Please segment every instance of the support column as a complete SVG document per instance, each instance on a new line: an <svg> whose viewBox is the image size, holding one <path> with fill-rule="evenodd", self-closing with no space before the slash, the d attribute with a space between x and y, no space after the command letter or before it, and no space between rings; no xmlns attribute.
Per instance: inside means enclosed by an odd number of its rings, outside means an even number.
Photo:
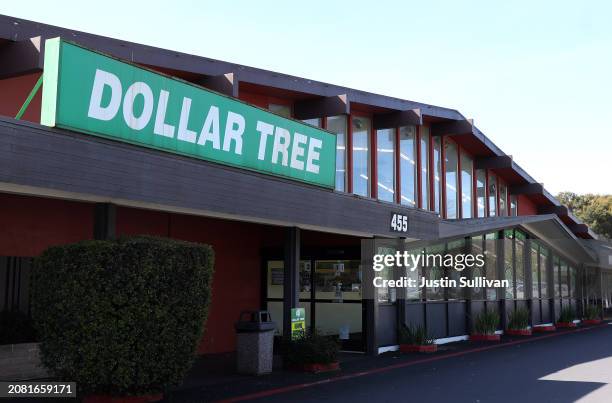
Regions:
<svg viewBox="0 0 612 403"><path fill-rule="evenodd" d="M103 240L114 239L116 236L116 206L109 203L96 203L94 211L94 240Z"/></svg>
<svg viewBox="0 0 612 403"><path fill-rule="evenodd" d="M368 355L378 355L377 329L378 305L378 289L373 286L374 272L372 266L372 262L373 256L376 250L375 239L361 240L362 287L363 285L362 298L362 331L365 337L365 350Z"/></svg>
<svg viewBox="0 0 612 403"><path fill-rule="evenodd" d="M296 227L290 227L286 229L285 237L284 266L284 284L283 288L284 292L283 309L283 338L288 341L291 336L291 309L298 307L299 297L299 275L300 253L300 229Z"/></svg>

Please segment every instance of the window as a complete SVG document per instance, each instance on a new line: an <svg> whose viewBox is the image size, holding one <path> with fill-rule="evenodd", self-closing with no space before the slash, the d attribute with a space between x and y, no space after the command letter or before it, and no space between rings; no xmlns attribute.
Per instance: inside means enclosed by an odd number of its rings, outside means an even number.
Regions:
<svg viewBox="0 0 612 403"><path fill-rule="evenodd" d="M577 285L576 280L576 268L570 266L569 269L569 294L570 298L577 298L578 294L576 289Z"/></svg>
<svg viewBox="0 0 612 403"><path fill-rule="evenodd" d="M562 261L561 266L560 276L561 280L561 297L564 298L568 298L569 296L569 276L568 265L566 262Z"/></svg>
<svg viewBox="0 0 612 403"><path fill-rule="evenodd" d="M395 136L396 132L395 129L385 129L381 130L377 130L377 176L377 195L379 200L393 202L395 195Z"/></svg>
<svg viewBox="0 0 612 403"><path fill-rule="evenodd" d="M499 186L499 200L500 198L499 207L499 215L502 216L506 216L508 215L507 206L508 194L508 190L507 186L500 181Z"/></svg>
<svg viewBox="0 0 612 403"><path fill-rule="evenodd" d="M440 259L430 259L431 266L426 266L424 274L428 280L439 280L444 278L444 268L442 265L438 265ZM426 296L428 301L435 300L444 300L444 288L440 287L426 287ZM445 255L445 244L438 244L426 248L426 253L431 255L436 254Z"/></svg>
<svg viewBox="0 0 612 403"><path fill-rule="evenodd" d="M406 293L405 299L414 301L422 299L421 293L421 289L419 286L421 276L424 275L421 264L411 271L412 267L405 267L405 276L407 279L411 279L415 282L415 286L409 286L405 287ZM418 255L422 253L422 250L415 250L407 251L411 255Z"/></svg>
<svg viewBox="0 0 612 403"><path fill-rule="evenodd" d="M493 174L489 174L488 195L489 201L488 205L489 209L489 216L496 216L497 206L497 185L496 178Z"/></svg>
<svg viewBox="0 0 612 403"><path fill-rule="evenodd" d="M530 256L531 269L532 285L532 298L540 298L540 289L539 284L540 284L538 263L539 265L538 250L538 245L535 241L531 241Z"/></svg>
<svg viewBox="0 0 612 403"><path fill-rule="evenodd" d="M461 155L461 191L462 195L461 199L462 211L462 218L472 218L473 208L472 200L473 188L473 159L469 156L463 153Z"/></svg>
<svg viewBox="0 0 612 403"><path fill-rule="evenodd" d="M430 209L429 202L429 189L430 185L429 180L429 151L430 135L428 127L421 126L420 134L420 138L421 174L421 208L426 209Z"/></svg>
<svg viewBox="0 0 612 403"><path fill-rule="evenodd" d="M434 136L433 139L433 163L434 187L433 191L434 201L434 211L439 214L440 214L442 206L442 189L441 185L442 173L442 169L441 165L442 159L442 154L441 143L442 141L440 136Z"/></svg>
<svg viewBox="0 0 612 403"><path fill-rule="evenodd" d="M327 117L327 130L336 134L336 178L335 189L339 191L346 191L346 144L347 122L346 116L340 114L340 116Z"/></svg>
<svg viewBox="0 0 612 403"><path fill-rule="evenodd" d="M505 230L504 233L504 239L503 243L504 247L504 279L509 280L509 285L506 289L505 296L506 299L514 299L515 295L514 288L515 290L514 271L514 241L513 230Z"/></svg>
<svg viewBox="0 0 612 403"><path fill-rule="evenodd" d="M362 196L370 196L370 157L369 153L370 135L370 119L363 117L352 117L352 155L353 165L352 167L353 193Z"/></svg>
<svg viewBox="0 0 612 403"><path fill-rule="evenodd" d="M445 164L446 196L446 217L450 219L458 218L457 182L458 164L457 146L451 141L444 141L445 153Z"/></svg>
<svg viewBox="0 0 612 403"><path fill-rule="evenodd" d="M280 115L284 117L291 117L291 106L287 105L275 104L269 104L268 109L272 112L278 115Z"/></svg>
<svg viewBox="0 0 612 403"><path fill-rule="evenodd" d="M525 282L525 261L524 259L526 235L519 231L515 231L515 282L516 292L515 290L516 299L525 299L526 295Z"/></svg>
<svg viewBox="0 0 612 403"><path fill-rule="evenodd" d="M499 278L498 274L497 265L497 255L499 248L500 250L497 233L489 233L485 235L485 252L486 276L487 280L494 280ZM497 288L490 287L486 289L486 294L487 300L497 300L498 296L497 292Z"/></svg>
<svg viewBox="0 0 612 403"><path fill-rule="evenodd" d="M478 218L486 216L486 194L485 190L486 184L486 171L482 169L478 169L476 172L476 186L477 208L477 214Z"/></svg>
<svg viewBox="0 0 612 403"><path fill-rule="evenodd" d="M540 246L539 251L539 262L540 260L539 269L539 276L541 284L540 291L541 298L548 298L549 293L548 290L547 269L547 264L548 250L542 246Z"/></svg>
<svg viewBox="0 0 612 403"><path fill-rule="evenodd" d="M513 216L518 216L518 203L517 196L515 195L510 195L510 215Z"/></svg>
<svg viewBox="0 0 612 403"><path fill-rule="evenodd" d="M446 270L446 275L449 279L454 280L457 285L456 287L447 287L447 300L465 299L464 292L466 289L460 286L460 277L464 276L467 273L458 271L451 267ZM447 243L447 254L452 255L465 255L466 251L465 239L458 239Z"/></svg>
<svg viewBox="0 0 612 403"><path fill-rule="evenodd" d="M302 122L316 127L321 127L321 119L319 118L314 118L310 119L306 119L302 120Z"/></svg>
<svg viewBox="0 0 612 403"><path fill-rule="evenodd" d="M472 237L471 242L471 254L475 256L480 255L486 256L484 246L484 237L481 235ZM485 287L471 287L472 298L476 300L485 300ZM485 277L486 279L486 264L482 266L475 265L472 269L472 278Z"/></svg>
<svg viewBox="0 0 612 403"><path fill-rule="evenodd" d="M416 126L406 126L400 128L400 160L401 198L401 204L407 205L412 207L416 207Z"/></svg>
<svg viewBox="0 0 612 403"><path fill-rule="evenodd" d="M560 262L559 258L555 256L554 261L553 270L554 292L554 298L559 298L560 296L560 281L559 277L560 267Z"/></svg>

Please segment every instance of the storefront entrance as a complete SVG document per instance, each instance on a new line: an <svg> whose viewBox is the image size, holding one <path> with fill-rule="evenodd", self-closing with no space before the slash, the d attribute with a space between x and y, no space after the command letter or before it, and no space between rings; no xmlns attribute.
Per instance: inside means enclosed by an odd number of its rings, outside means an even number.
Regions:
<svg viewBox="0 0 612 403"><path fill-rule="evenodd" d="M342 344L342 349L348 351L364 351L365 347L364 339L362 299L362 278L361 263L358 256L353 256L333 259L328 256L313 256L300 261L299 296L299 307L305 309L306 315L306 326L323 334L337 336ZM277 334L282 337L283 327L283 276L284 264L282 259L266 259L264 264L265 284L265 307L271 314L273 319L277 324Z"/></svg>

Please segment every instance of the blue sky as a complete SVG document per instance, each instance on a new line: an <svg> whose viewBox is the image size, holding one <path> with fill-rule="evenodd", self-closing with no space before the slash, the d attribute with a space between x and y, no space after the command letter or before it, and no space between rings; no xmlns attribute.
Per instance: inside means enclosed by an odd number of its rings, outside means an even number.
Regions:
<svg viewBox="0 0 612 403"><path fill-rule="evenodd" d="M326 1L312 0L300 2L274 1L124 1L107 0L99 2L69 1L56 2L20 0L0 3L0 13L37 21L305 77L382 94L454 108L473 120L481 130L552 193L566 190L578 192L612 193L612 22L612 1L505 1L435 1L421 2L399 1Z"/></svg>

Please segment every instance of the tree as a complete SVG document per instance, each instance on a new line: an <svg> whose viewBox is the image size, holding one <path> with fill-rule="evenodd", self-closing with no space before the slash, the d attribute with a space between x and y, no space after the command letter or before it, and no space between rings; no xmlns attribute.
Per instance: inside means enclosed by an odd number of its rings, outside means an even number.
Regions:
<svg viewBox="0 0 612 403"><path fill-rule="evenodd" d="M596 233L608 239L612 239L612 195L607 195L587 194L581 195L571 192L562 192L556 197L560 202L568 207L572 212L592 229Z"/></svg>

